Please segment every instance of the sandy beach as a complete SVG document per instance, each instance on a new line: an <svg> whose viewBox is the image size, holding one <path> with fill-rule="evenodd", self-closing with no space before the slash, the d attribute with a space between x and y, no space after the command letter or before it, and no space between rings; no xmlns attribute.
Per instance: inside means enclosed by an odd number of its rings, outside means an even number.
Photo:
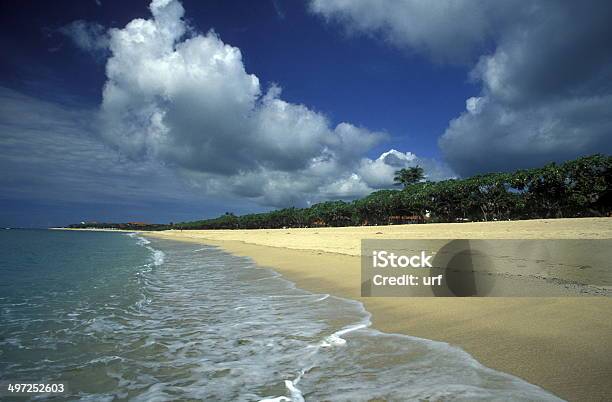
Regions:
<svg viewBox="0 0 612 402"><path fill-rule="evenodd" d="M411 239L445 238L508 239L612 239L612 218L584 218L480 223L409 225L370 227L216 231L171 231L148 233L147 236L217 245L232 253L253 258L259 265L272 267L304 289L360 300L373 315L373 325L382 331L406 334L450 343L461 347L489 367L513 374L540 386L569 401L605 401L612 395L612 319L612 299L608 297L458 298L360 298L360 240L366 238ZM520 280L533 284L538 281L527 277Z"/></svg>

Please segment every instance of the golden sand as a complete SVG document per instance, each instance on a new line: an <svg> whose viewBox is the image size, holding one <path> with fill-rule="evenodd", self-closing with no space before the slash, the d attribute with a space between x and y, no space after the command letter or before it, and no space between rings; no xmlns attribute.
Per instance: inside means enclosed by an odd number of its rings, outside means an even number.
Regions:
<svg viewBox="0 0 612 402"><path fill-rule="evenodd" d="M258 230L172 231L150 233L146 235L168 239L218 245L232 253L252 257L259 265L273 268L304 289L360 300L373 315L373 326L383 331L406 334L450 343L461 347L489 367L513 374L542 387L567 400L586 401L603 401L612 399L612 297L472 298L360 298L360 240L366 238L411 239L493 238L506 239L612 239L612 218L569 219L476 223L408 225L369 227ZM521 278L533 286L536 280Z"/></svg>

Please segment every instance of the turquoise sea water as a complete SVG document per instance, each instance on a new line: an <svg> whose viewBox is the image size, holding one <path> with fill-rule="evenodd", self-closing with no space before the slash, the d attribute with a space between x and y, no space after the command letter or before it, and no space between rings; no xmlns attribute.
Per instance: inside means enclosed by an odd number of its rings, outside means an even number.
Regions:
<svg viewBox="0 0 612 402"><path fill-rule="evenodd" d="M233 256L214 247L146 239L133 234L115 233L12 230L0 232L0 379L4 382L66 383L67 393L51 397L43 395L38 399L99 401L124 400L160 401L181 400L233 401L352 401L385 400L471 401L480 400L537 401L559 400L545 391L520 379L483 367L463 351L445 344L402 335L385 334L369 328L369 315L358 302L302 291L273 271L255 266L250 259Z"/></svg>

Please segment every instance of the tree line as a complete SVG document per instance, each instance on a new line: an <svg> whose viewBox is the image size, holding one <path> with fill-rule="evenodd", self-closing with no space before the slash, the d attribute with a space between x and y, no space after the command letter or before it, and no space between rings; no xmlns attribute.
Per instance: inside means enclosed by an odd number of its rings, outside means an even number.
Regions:
<svg viewBox="0 0 612 402"><path fill-rule="evenodd" d="M228 213L213 219L167 224L146 225L140 229L156 230L173 229L247 229L374 225L411 223L480 221L597 216L609 216L612 212L612 156L597 154L559 164L551 163L540 168L524 169L506 173L489 173L462 179L452 179L434 182L423 180L423 170L419 167L403 169L395 173L395 181L404 187L400 190L382 190L374 192L364 198L349 202L341 201L330 201L318 203L307 208L287 208L264 213L257 213L238 216ZM103 227L126 228L126 224L99 224L84 223L69 226L74 227Z"/></svg>

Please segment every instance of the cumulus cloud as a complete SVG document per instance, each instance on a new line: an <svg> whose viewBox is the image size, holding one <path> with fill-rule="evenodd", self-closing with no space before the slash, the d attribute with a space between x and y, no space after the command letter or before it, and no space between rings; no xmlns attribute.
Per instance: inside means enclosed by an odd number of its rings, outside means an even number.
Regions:
<svg viewBox="0 0 612 402"><path fill-rule="evenodd" d="M512 9L508 2L492 2L484 0L439 0L434 2L426 0L311 0L310 7L312 11L323 16L328 20L337 21L344 25L350 33L379 34L396 46L426 53L438 61L458 63L466 62L486 45L486 41L496 36L496 28L505 23L504 15Z"/></svg>
<svg viewBox="0 0 612 402"><path fill-rule="evenodd" d="M432 181L436 181L454 177L454 173L448 166L435 160L427 158L421 158L410 152L403 153L393 149L381 154L377 159L373 160L366 158L362 159L358 170L359 176L369 187L378 189L387 188L394 185L393 179L395 171L405 168L419 166L423 168L425 172L425 179Z"/></svg>
<svg viewBox="0 0 612 402"><path fill-rule="evenodd" d="M275 83L264 89L257 76L246 71L240 49L225 43L214 31L199 35L185 23L183 6L175 0L154 0L149 7L153 18L133 20L122 29L110 29L110 57L106 65L107 81L104 87L100 118L103 134L107 141L133 160L157 160L180 171L193 185L210 194L230 193L272 206L304 205L328 198L350 198L365 195L382 182L366 181L359 173L369 151L386 138L386 134L343 122L333 125L325 115L306 106L282 100L282 89ZM387 168L387 183L394 174Z"/></svg>
<svg viewBox="0 0 612 402"><path fill-rule="evenodd" d="M466 111L451 121L439 141L443 155L453 169L463 175L492 170L505 170L562 160L596 152L612 152L612 53L612 4L601 0L585 3L566 1L546 1L529 4L518 1L497 2L479 1L444 1L434 2L415 0L377 2L366 0L312 0L311 9L331 20L338 20L351 30L383 35L397 46L427 53L436 60L472 63L470 78L482 84L482 92L466 100Z"/></svg>
<svg viewBox="0 0 612 402"><path fill-rule="evenodd" d="M359 167L359 174L368 185L375 188L384 188L393 185L393 179L395 171L405 167L414 166L413 162L417 159L415 155L409 152L402 153L393 149L380 155L380 157L374 160L367 159L363 159Z"/></svg>
<svg viewBox="0 0 612 402"><path fill-rule="evenodd" d="M103 54L107 51L109 43L109 38L106 29L100 24L93 22L89 22L82 20L77 20L60 28L59 32L71 39L75 46L82 50L97 56Z"/></svg>

